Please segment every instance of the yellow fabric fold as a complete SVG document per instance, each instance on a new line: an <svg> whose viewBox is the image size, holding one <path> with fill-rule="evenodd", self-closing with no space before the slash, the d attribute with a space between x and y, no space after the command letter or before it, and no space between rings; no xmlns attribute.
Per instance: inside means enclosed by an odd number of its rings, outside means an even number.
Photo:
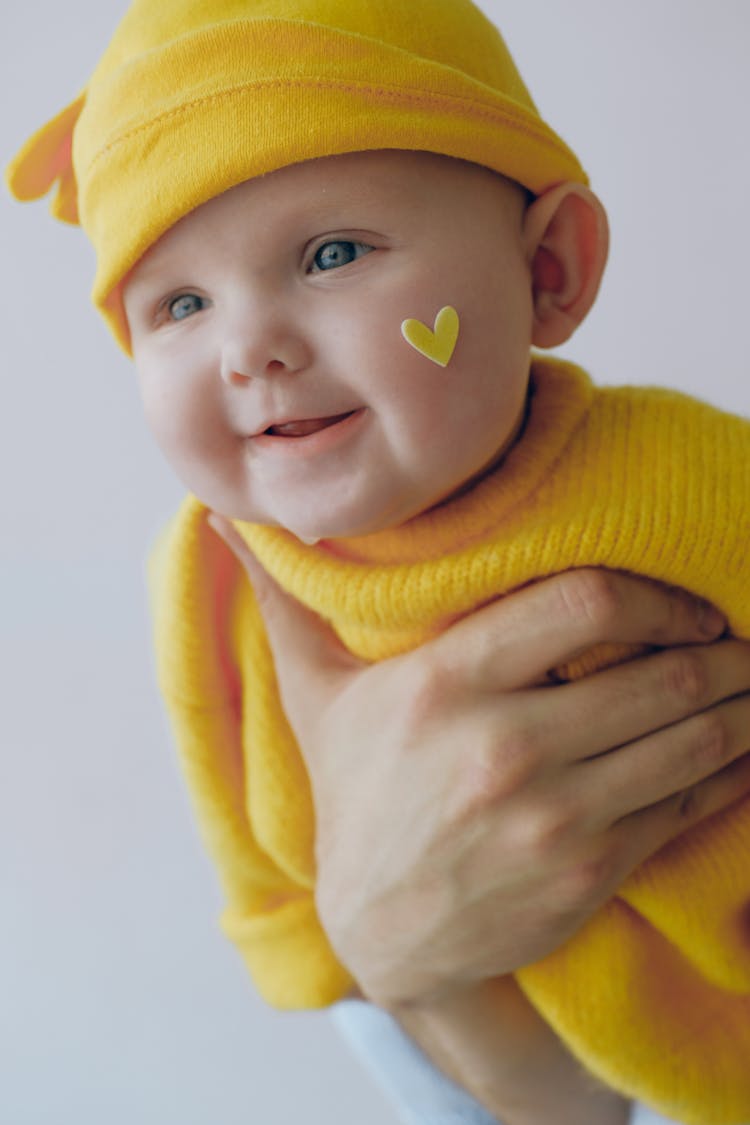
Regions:
<svg viewBox="0 0 750 1125"><path fill-rule="evenodd" d="M41 198L56 185L56 191L50 204L50 210L54 218L73 224L79 224L77 188L72 159L72 135L86 98L85 91L52 119L23 145L6 169L6 181L13 195L19 200L29 201Z"/></svg>
<svg viewBox="0 0 750 1125"><path fill-rule="evenodd" d="M716 603L727 614L734 634L749 638L750 423L670 391L630 388L594 388L583 371L553 359L533 363L531 408L526 430L500 470L464 495L392 531L309 547L282 530L240 523L236 526L261 562L284 588L331 623L350 651L372 661L407 651L477 605L543 575L590 564L639 573L692 590ZM158 673L199 820L228 899L224 925L268 1001L282 1007L323 1006L342 998L353 982L334 955L315 913L314 813L304 764L281 707L263 627L248 583L206 523L206 509L189 497L159 544L152 570ZM560 951L517 974L532 1002L588 1068L617 1089L691 1125L736 1125L750 1118L750 802L746 799L676 840L634 873L611 901Z"/></svg>

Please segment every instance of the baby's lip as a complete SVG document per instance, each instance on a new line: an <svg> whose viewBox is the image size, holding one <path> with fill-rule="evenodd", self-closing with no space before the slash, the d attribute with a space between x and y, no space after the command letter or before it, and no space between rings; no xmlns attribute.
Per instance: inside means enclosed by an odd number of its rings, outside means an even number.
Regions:
<svg viewBox="0 0 750 1125"><path fill-rule="evenodd" d="M255 437L266 435L283 438L298 438L305 437L343 421L356 411L350 410L341 413L330 415L274 421L258 430L251 436Z"/></svg>

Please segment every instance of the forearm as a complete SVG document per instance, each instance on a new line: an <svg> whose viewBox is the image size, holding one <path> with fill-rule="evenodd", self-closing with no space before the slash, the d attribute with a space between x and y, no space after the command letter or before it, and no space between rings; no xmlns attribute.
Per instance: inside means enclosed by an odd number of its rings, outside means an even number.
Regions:
<svg viewBox="0 0 750 1125"><path fill-rule="evenodd" d="M505 1125L586 1125L625 1125L629 1116L629 1103L588 1076L526 999L512 977L491 980L437 1001L401 1006L392 1013L407 1033L441 1071L465 1089Z"/></svg>

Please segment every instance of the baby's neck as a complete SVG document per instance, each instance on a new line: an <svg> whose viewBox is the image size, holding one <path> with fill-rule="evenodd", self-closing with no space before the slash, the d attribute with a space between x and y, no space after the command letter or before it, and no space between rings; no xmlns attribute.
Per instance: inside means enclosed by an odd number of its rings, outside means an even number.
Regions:
<svg viewBox="0 0 750 1125"><path fill-rule="evenodd" d="M500 448L480 470L432 508L438 508L461 497L470 491L487 478L499 470L507 456L510 452L521 439L529 418L533 388L530 383L527 394L513 429L502 444Z"/></svg>

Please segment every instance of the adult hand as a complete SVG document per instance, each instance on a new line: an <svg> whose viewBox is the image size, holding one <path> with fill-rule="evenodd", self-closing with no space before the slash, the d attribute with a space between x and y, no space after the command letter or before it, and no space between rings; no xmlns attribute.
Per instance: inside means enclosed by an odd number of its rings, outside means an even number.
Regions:
<svg viewBox="0 0 750 1125"><path fill-rule="evenodd" d="M750 786L750 645L726 638L708 646L725 628L702 603L677 590L601 569L566 572L486 606L413 653L368 666L353 658L319 620L280 591L254 560L228 522L214 516L211 522L248 571L266 624L284 706L310 773L316 811L319 914L334 948L367 997L383 1007L430 1000L477 981L506 974L555 950L612 894L633 868L673 837L750 790ZM545 671L604 641L676 646L569 684L545 685Z"/></svg>

